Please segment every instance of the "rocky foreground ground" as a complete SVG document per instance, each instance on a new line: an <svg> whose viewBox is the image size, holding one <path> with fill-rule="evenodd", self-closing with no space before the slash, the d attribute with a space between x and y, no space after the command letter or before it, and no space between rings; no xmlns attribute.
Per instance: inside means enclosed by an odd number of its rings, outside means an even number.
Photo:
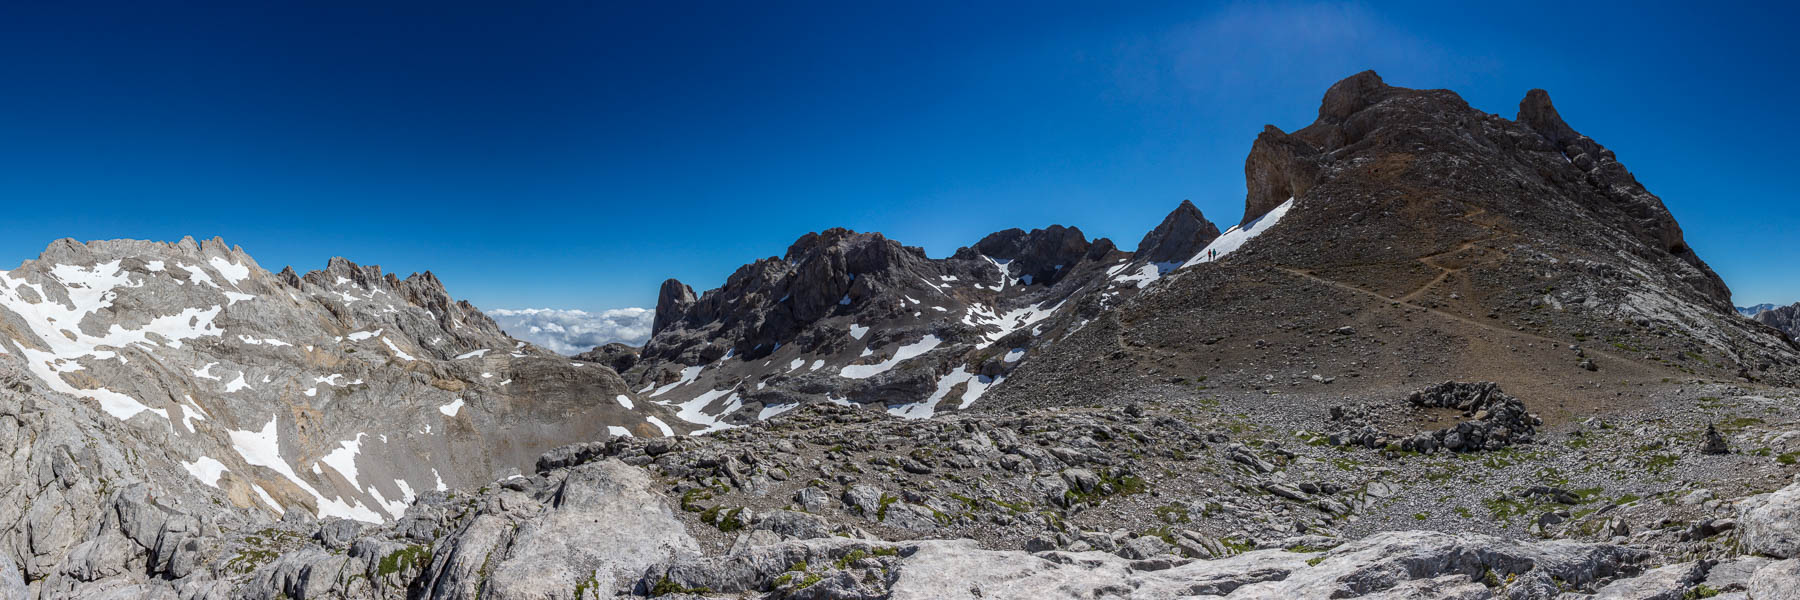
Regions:
<svg viewBox="0 0 1800 600"><path fill-rule="evenodd" d="M913 422L862 408L815 404L752 426L698 437L618 437L557 449L539 458L536 469L473 490L424 492L399 521L382 526L292 512L277 522L240 510L229 520L149 494L141 483L98 481L83 462L56 458L46 489L112 487L91 526L100 530L39 586L41 598L600 598L624 596L731 598L1559 598L1800 598L1800 427L1791 390L1698 384L1661 390L1641 417L1623 414L1499 434L1498 427L1524 428L1531 413L1502 418L1516 399L1491 386L1445 383L1408 398L1345 398L1331 404L1297 394L1232 394L1175 385L1121 406L994 413L964 412ZM18 567L0 564L0 590L23 597ZM58 523L29 511L19 519L29 532L54 530ZM1450 449L1442 440L1459 434L1471 440Z"/></svg>

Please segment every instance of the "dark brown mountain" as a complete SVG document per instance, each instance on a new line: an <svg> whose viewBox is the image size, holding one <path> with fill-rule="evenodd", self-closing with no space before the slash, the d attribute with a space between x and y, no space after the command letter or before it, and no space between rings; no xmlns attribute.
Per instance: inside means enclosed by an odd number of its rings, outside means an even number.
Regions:
<svg viewBox="0 0 1800 600"><path fill-rule="evenodd" d="M1267 230L1219 263L1190 265L1024 365L983 404L998 408L1046 403L1088 404L1174 380L1279 391L1332 380L1336 392L1359 388L1394 390L1447 379L1500 381L1509 389L1569 402L1591 402L1599 382L1792 378L1797 355L1793 344L1735 316L1727 287L1684 241L1674 218L1604 147L1565 124L1542 89L1527 93L1514 120L1476 110L1451 91L1389 87L1372 71L1340 81L1326 92L1316 122L1290 134L1270 125L1256 138L1246 162L1246 223Z"/></svg>

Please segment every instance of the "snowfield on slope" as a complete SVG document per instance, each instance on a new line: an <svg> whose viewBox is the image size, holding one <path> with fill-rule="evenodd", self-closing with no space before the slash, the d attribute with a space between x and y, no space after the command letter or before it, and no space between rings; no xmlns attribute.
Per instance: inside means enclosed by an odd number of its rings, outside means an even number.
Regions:
<svg viewBox="0 0 1800 600"><path fill-rule="evenodd" d="M1223 258L1241 247L1247 242L1274 227L1294 205L1294 198L1290 199L1247 224L1232 227L1221 235L1182 265L1183 268L1206 262L1211 262ZM1208 256L1215 251L1217 256Z"/></svg>

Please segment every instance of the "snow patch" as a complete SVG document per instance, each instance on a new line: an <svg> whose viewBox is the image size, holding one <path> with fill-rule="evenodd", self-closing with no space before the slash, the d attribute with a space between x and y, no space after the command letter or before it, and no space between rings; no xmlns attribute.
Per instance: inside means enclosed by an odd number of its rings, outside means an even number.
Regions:
<svg viewBox="0 0 1800 600"><path fill-rule="evenodd" d="M1182 268L1219 259L1242 247L1243 244L1267 231L1279 222L1292 207L1295 199L1291 198L1285 202L1247 224L1230 228L1195 255L1182 264Z"/></svg>
<svg viewBox="0 0 1800 600"><path fill-rule="evenodd" d="M872 365L851 365L843 367L840 371L840 376L856 379L865 379L887 371L904 361L921 355L935 348L943 342L935 335L927 334L920 341L905 345L900 347L893 356L883 362Z"/></svg>
<svg viewBox="0 0 1800 600"><path fill-rule="evenodd" d="M210 457L202 455L192 463L182 462L183 466L194 478L211 487L218 488L218 482L223 473L228 470L223 463Z"/></svg>
<svg viewBox="0 0 1800 600"><path fill-rule="evenodd" d="M959 409L967 408L990 388L1004 378L992 378L968 371L965 364L939 379L936 389L933 394L923 401L888 408L889 413L906 419L925 419L934 415L938 404L959 384L965 385L963 393L960 397Z"/></svg>
<svg viewBox="0 0 1800 600"><path fill-rule="evenodd" d="M344 477L352 486L361 489L361 485L357 467L356 460L360 453L360 447L361 441L366 434L358 433L354 439L341 442L338 448L322 457L321 461Z"/></svg>
<svg viewBox="0 0 1800 600"><path fill-rule="evenodd" d="M389 349L394 353L396 357L406 361L415 361L416 359L411 355L403 351L390 339L384 337L382 340Z"/></svg>
<svg viewBox="0 0 1800 600"><path fill-rule="evenodd" d="M276 416L271 416L270 420L261 431L228 431L234 448L247 464L266 467L285 477L301 489L314 496L318 507L318 517L336 516L374 523L384 522L385 518L359 503L347 503L342 500L329 500L295 473L290 465L280 455ZM268 495L256 488L277 512L285 509Z"/></svg>
<svg viewBox="0 0 1800 600"><path fill-rule="evenodd" d="M229 282L235 286L244 279L249 277L250 271L248 266L238 265L221 257L212 257L208 261L219 274Z"/></svg>
<svg viewBox="0 0 1800 600"><path fill-rule="evenodd" d="M758 415L758 420L766 420L770 418L786 412L798 407L800 403L790 403L788 404L765 405Z"/></svg>
<svg viewBox="0 0 1800 600"><path fill-rule="evenodd" d="M659 396L679 386L693 382L704 368L704 365L686 367L682 370L680 378L676 381L658 388L649 395L652 397Z"/></svg>

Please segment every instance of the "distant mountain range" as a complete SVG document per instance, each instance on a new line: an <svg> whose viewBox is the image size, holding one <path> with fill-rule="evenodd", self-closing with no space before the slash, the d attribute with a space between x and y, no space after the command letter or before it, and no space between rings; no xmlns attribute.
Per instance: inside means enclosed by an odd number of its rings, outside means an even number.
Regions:
<svg viewBox="0 0 1800 600"><path fill-rule="evenodd" d="M1747 317L1753 317L1764 311L1776 308L1778 305L1771 303L1764 303L1751 306L1741 306L1735 307L1737 312Z"/></svg>

